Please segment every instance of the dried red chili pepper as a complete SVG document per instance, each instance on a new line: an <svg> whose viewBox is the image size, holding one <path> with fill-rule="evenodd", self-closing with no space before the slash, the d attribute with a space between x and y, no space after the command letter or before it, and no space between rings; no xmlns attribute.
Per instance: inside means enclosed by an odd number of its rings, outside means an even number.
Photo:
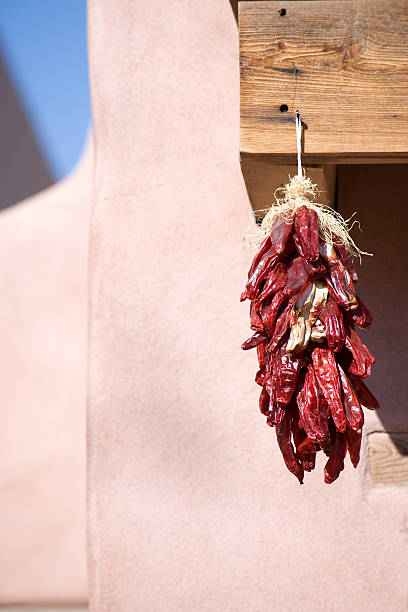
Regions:
<svg viewBox="0 0 408 612"><path fill-rule="evenodd" d="M265 367L263 367L258 370L255 376L255 381L258 385L262 387L266 385L267 379L269 375Z"/></svg>
<svg viewBox="0 0 408 612"><path fill-rule="evenodd" d="M316 347L312 351L312 357L314 372L323 394L329 404L329 408L335 425L338 431L343 432L346 430L346 419L343 407L341 395L341 390L336 361L332 350Z"/></svg>
<svg viewBox="0 0 408 612"><path fill-rule="evenodd" d="M260 310L259 305L255 302L251 302L250 309L250 328L255 331L262 331L263 329L263 325L262 320L260 314Z"/></svg>
<svg viewBox="0 0 408 612"><path fill-rule="evenodd" d="M338 304L346 309L354 310L357 306L356 294L351 290L351 278L346 268L338 266L331 268L330 273L326 280L327 285L330 295L335 299Z"/></svg>
<svg viewBox="0 0 408 612"><path fill-rule="evenodd" d="M354 283L358 281L358 276L350 256L338 237L334 236L334 241L333 239L335 249L338 254L340 259L342 263L346 268L349 272Z"/></svg>
<svg viewBox="0 0 408 612"><path fill-rule="evenodd" d="M260 261L264 256L272 247L271 239L270 236L267 236L260 245L251 265L248 274L248 280L254 272Z"/></svg>
<svg viewBox="0 0 408 612"><path fill-rule="evenodd" d="M345 340L345 330L343 322L343 317L337 304L330 295L321 313L320 311L319 318L325 328L328 347L335 352L337 352L343 348Z"/></svg>
<svg viewBox="0 0 408 612"><path fill-rule="evenodd" d="M332 441L330 433L330 427L332 424L334 428L334 426L330 411L329 405L321 390L319 385L319 410L321 414L321 422L324 423L324 422L328 424L328 433L325 438L320 440L319 443L322 450L327 453L331 451L332 447ZM326 431L325 427L323 431Z"/></svg>
<svg viewBox="0 0 408 612"><path fill-rule="evenodd" d="M276 216L274 223L270 231L270 238L274 249L277 254L281 254L285 251L287 244L289 238L292 232L293 221L293 217L289 218L289 219L278 216Z"/></svg>
<svg viewBox="0 0 408 612"><path fill-rule="evenodd" d="M282 305L286 302L287 298L283 292L278 292L274 297L269 307L266 310L264 314L262 311L262 321L265 329L268 335L271 336L274 334L276 320L280 309Z"/></svg>
<svg viewBox="0 0 408 612"><path fill-rule="evenodd" d="M346 432L346 440L350 458L352 465L356 468L359 462L360 455L360 451L362 436L362 431L360 430L355 431L352 429L348 428Z"/></svg>
<svg viewBox="0 0 408 612"><path fill-rule="evenodd" d="M319 442L327 443L329 436L328 415L324 410L320 412L320 390L314 373L313 366L309 364L302 386L297 395L297 403L301 422L304 430L311 441L321 443Z"/></svg>
<svg viewBox="0 0 408 612"><path fill-rule="evenodd" d="M303 465L305 471L312 471L315 466L316 453L318 448L306 435L299 421L299 415L295 414L292 419L291 424L291 428L296 451L296 455Z"/></svg>
<svg viewBox="0 0 408 612"><path fill-rule="evenodd" d="M256 347L260 344L265 342L267 340L267 336L264 334L257 332L256 332L242 344L241 348L244 350L248 350Z"/></svg>
<svg viewBox="0 0 408 612"><path fill-rule="evenodd" d="M281 423L285 415L286 411L284 407L273 402L272 397L270 401L268 416L267 419L267 425L271 427L275 427Z"/></svg>
<svg viewBox="0 0 408 612"><path fill-rule="evenodd" d="M363 329L368 329L372 323L373 318L370 312L358 296L357 297L357 302L358 304L356 310L349 311L345 314L350 325L356 325Z"/></svg>
<svg viewBox="0 0 408 612"><path fill-rule="evenodd" d="M270 400L269 395L265 387L263 387L259 398L259 404L260 412L263 414L267 416L269 411L269 404Z"/></svg>
<svg viewBox="0 0 408 612"><path fill-rule="evenodd" d="M271 248L261 259L247 283L245 292L247 299L254 300L260 290L261 283L266 279L273 269L278 259L278 255Z"/></svg>
<svg viewBox="0 0 408 612"><path fill-rule="evenodd" d="M348 378L339 364L338 363L338 368L342 390L343 405L348 427L355 431L360 430L364 422L364 416L357 396Z"/></svg>
<svg viewBox="0 0 408 612"><path fill-rule="evenodd" d="M344 460L347 452L346 439L344 434L337 431L335 437L335 443L328 460L324 469L325 478L325 482L329 484L333 483L338 477L344 468Z"/></svg>
<svg viewBox="0 0 408 612"><path fill-rule="evenodd" d="M303 258L299 256L293 259L289 265L287 271L287 280L283 292L285 295L291 297L300 292L308 281L309 277Z"/></svg>
<svg viewBox="0 0 408 612"><path fill-rule="evenodd" d="M368 377L371 373L371 366L375 363L375 359L366 346L364 345L359 337L353 329L349 329L348 333L345 340L345 346L351 354L352 358L347 361L347 369L350 373L363 378Z"/></svg>
<svg viewBox="0 0 408 612"><path fill-rule="evenodd" d="M316 211L305 206L302 206L297 209L294 224L294 228L293 237L298 251L300 255L310 262L313 262L317 260L319 256L319 240L318 217Z"/></svg>
<svg viewBox="0 0 408 612"><path fill-rule="evenodd" d="M373 410L377 410L381 407L379 403L371 392L362 380L358 376L350 375L350 379L353 386L355 390L361 405L366 408Z"/></svg>
<svg viewBox="0 0 408 612"><path fill-rule="evenodd" d="M360 378L369 375L374 358L354 331L354 326L368 328L372 320L370 312L356 295L353 282L358 278L347 251L333 233L334 247L319 236L319 221L314 208L300 206L292 216L277 214L273 220L270 232L262 244L250 268L246 288L241 297L251 301L250 313L251 329L255 332L241 347L247 349L256 347L259 367L254 381L262 387L259 399L259 407L269 426L275 427L279 445L288 469L303 483L304 472L314 469L317 452L321 449L328 457L325 469L325 482L333 483L344 468L344 461L347 449L352 463L355 467L359 460L362 427L364 418L362 407L378 409L378 403Z"/></svg>
<svg viewBox="0 0 408 612"><path fill-rule="evenodd" d="M357 308L357 302L356 295L352 279L350 273L337 257L333 247L330 245L326 244L320 247L320 253L327 266L328 274L326 281L329 291L333 298L343 307L351 310Z"/></svg>
<svg viewBox="0 0 408 612"><path fill-rule="evenodd" d="M261 302L268 297L274 295L278 291L279 291L285 286L287 279L287 275L286 268L282 262L278 262L272 271L260 294L259 294L257 298L257 302Z"/></svg>
<svg viewBox="0 0 408 612"><path fill-rule="evenodd" d="M315 468L316 454L320 448L312 442L306 437L304 441L298 446L296 450L299 458L301 460L305 470L309 472Z"/></svg>
<svg viewBox="0 0 408 612"><path fill-rule="evenodd" d="M264 368L266 365L266 354L265 343L261 343L257 345L257 352L258 364L260 369Z"/></svg>
<svg viewBox="0 0 408 612"><path fill-rule="evenodd" d="M291 440L291 419L290 414L286 413L281 423L276 426L276 430L277 440L287 468L296 476L301 484L303 484L304 470L303 466L299 460L296 457Z"/></svg>
<svg viewBox="0 0 408 612"><path fill-rule="evenodd" d="M282 346L274 356L272 378L276 401L279 404L284 406L288 405L295 390L300 370L304 362L304 356L291 356L286 351L286 347Z"/></svg>
<svg viewBox="0 0 408 612"><path fill-rule="evenodd" d="M295 298L292 298L287 304L282 312L278 318L275 326L273 335L271 339L266 348L268 352L273 352L278 346L284 336L288 330L291 318L291 313Z"/></svg>

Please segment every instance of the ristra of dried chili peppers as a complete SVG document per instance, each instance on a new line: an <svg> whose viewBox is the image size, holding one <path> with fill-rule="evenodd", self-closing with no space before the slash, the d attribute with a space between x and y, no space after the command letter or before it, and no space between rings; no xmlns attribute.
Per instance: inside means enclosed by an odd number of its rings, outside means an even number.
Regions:
<svg viewBox="0 0 408 612"><path fill-rule="evenodd" d="M373 317L356 293L354 284L358 279L350 255L360 253L349 236L346 224L339 214L314 202L315 187L308 178L296 176L284 188L282 196L266 215L262 227L265 237L253 261L241 300L250 299L251 328L255 333L241 345L244 350L257 347L259 368L255 380L262 388L259 401L260 412L266 416L268 425L276 428L277 440L287 468L303 483L304 472L314 469L316 453L321 450L329 457L324 472L325 483L335 482L343 468L347 451L355 468L358 464L364 418L363 407L375 410L380 406L362 380L369 376L375 359L356 333L355 326L367 330Z"/></svg>

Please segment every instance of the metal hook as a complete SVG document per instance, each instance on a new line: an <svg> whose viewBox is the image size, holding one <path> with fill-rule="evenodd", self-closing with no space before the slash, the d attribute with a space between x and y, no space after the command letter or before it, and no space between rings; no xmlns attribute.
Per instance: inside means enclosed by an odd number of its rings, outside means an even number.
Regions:
<svg viewBox="0 0 408 612"><path fill-rule="evenodd" d="M298 173L298 177L302 179L303 173L302 175L301 152L302 127L302 122L299 109L296 109L295 114L296 116L295 120L296 126L297 148L297 157Z"/></svg>

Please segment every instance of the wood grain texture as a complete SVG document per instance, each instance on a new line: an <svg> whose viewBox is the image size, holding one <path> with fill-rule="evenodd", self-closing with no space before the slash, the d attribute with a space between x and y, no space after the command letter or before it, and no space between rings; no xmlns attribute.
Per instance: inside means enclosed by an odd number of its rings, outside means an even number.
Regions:
<svg viewBox="0 0 408 612"><path fill-rule="evenodd" d="M368 435L369 443L370 472L374 486L404 486L408 485L408 433L398 433L374 432Z"/></svg>
<svg viewBox="0 0 408 612"><path fill-rule="evenodd" d="M296 149L294 110L299 107L306 126L304 140L305 160L312 164L314 155L323 160L326 155L333 162L356 160L389 162L407 160L408 147L408 0L369 0L327 0L278 2L270 1L241 1L239 6L241 92L241 151L251 153L266 153L293 158ZM281 112L280 105L287 105L288 112ZM279 12L283 7L287 11L283 17Z"/></svg>

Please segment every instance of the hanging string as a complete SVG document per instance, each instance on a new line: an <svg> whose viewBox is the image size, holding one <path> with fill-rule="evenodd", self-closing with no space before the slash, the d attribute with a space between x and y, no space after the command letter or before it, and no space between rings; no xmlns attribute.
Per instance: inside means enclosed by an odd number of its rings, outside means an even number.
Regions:
<svg viewBox="0 0 408 612"><path fill-rule="evenodd" d="M297 148L297 156L298 174L298 178L302 178L303 174L302 174L301 151L302 124L300 114L300 110L296 108L295 115L296 128Z"/></svg>

